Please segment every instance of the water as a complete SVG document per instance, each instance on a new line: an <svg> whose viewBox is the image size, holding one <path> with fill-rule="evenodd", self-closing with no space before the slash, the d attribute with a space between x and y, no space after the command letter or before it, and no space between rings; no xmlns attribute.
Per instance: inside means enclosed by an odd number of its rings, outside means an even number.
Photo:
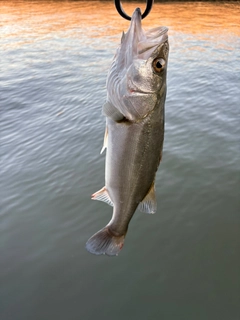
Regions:
<svg viewBox="0 0 240 320"><path fill-rule="evenodd" d="M0 1L0 115L1 171L0 192L1 198L0 225L0 319L5 320L79 319L134 320L178 319L189 320L240 320L240 264L239 245L240 241L239 162L240 40L240 3L155 3L151 15L142 22L146 28L164 25L169 27L170 54L168 72L168 90L166 106L166 131L163 158L156 180L158 212L150 216L137 211L132 219L124 248L118 257L93 256L84 249L86 240L110 220L112 209L104 203L90 200L90 195L104 185L104 155L100 155L105 127L101 111L106 95L105 80L110 63L119 41L122 30L127 30L129 24L117 14L112 2L40 1ZM144 9L144 3L124 3L124 10L130 14L137 5Z"/></svg>

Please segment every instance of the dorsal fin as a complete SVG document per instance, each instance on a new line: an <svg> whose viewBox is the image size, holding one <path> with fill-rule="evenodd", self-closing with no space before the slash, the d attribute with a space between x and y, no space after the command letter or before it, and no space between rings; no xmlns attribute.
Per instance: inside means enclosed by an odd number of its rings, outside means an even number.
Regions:
<svg viewBox="0 0 240 320"><path fill-rule="evenodd" d="M151 214L155 213L157 209L157 205L155 191L155 187L154 183L153 183L149 191L143 200L139 205L138 207L140 211Z"/></svg>

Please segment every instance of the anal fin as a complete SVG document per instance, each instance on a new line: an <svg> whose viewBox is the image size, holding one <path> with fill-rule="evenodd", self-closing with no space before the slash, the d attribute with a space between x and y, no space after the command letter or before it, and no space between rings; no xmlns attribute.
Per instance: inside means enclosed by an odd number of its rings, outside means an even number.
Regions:
<svg viewBox="0 0 240 320"><path fill-rule="evenodd" d="M140 201L139 207L138 205L139 210L145 213L152 214L154 214L155 213L157 209L157 205L155 191L155 184L153 183L149 191L145 197L141 203Z"/></svg>
<svg viewBox="0 0 240 320"><path fill-rule="evenodd" d="M96 200L105 202L111 206L113 206L114 205L111 199L105 186L103 188L96 192L97 193L92 194L91 198L92 200Z"/></svg>

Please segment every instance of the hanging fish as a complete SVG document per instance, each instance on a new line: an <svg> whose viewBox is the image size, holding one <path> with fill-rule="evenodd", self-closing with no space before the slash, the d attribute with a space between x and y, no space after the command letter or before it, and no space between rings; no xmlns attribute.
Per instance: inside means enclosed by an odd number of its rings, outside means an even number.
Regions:
<svg viewBox="0 0 240 320"><path fill-rule="evenodd" d="M158 27L145 32L142 28L141 21L141 12L138 7L133 14L129 30L122 35L121 44L116 53L107 77L107 99L102 111L106 118L106 130L102 152L106 147L105 185L102 189L92 195L92 199L103 201L114 207L112 218L108 224L89 239L86 244L86 249L93 254L117 255L123 246L129 223L137 208L146 213L155 213L157 208L154 182L157 169L161 160L164 136L164 109L166 94L166 85L167 65L169 49L167 27Z"/></svg>

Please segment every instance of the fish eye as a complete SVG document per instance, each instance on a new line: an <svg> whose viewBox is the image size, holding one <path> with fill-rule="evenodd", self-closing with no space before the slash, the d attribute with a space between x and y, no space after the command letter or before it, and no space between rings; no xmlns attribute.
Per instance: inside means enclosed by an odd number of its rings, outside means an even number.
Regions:
<svg viewBox="0 0 240 320"><path fill-rule="evenodd" d="M165 63L164 59L160 58L156 58L153 62L153 64L152 65L155 72L158 73L162 71L164 67Z"/></svg>

